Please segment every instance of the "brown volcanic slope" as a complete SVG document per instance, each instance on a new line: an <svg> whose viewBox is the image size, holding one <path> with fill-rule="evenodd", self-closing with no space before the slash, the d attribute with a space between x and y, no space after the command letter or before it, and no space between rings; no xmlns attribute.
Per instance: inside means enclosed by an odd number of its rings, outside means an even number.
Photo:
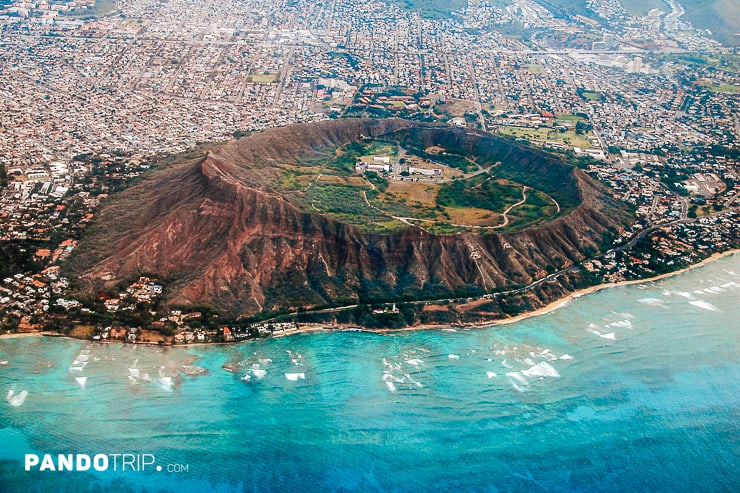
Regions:
<svg viewBox="0 0 740 493"><path fill-rule="evenodd" d="M182 162L150 174L145 180L113 198L66 266L67 272L82 280L87 290L101 287L103 274L112 273L118 281L130 279L141 273L156 273L168 282L168 300L172 303L208 303L232 315L253 315L266 311L377 299L446 297L453 292L471 292L527 284L544 275L544 268L560 268L585 258L585 250L599 249L604 231L617 229L628 222L630 216L607 196L605 189L580 170L563 165L558 159L480 133L425 126L402 120L341 120L316 124L298 125L270 130L230 143L200 159ZM564 216L538 228L509 234L479 234L431 235L413 227L390 234L371 234L321 215L302 211L288 196L270 186L275 162L294 163L358 139L392 133L400 138L419 138L427 144L441 141L491 154L490 158L510 159L538 174L552 168L563 174L560 179L579 188L581 203Z"/></svg>

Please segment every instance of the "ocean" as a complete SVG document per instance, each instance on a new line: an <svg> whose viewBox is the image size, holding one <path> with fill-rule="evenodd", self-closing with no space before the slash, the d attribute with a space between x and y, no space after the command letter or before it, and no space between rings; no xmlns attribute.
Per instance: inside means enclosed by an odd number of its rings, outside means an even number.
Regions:
<svg viewBox="0 0 740 493"><path fill-rule="evenodd" d="M735 254L665 280L607 289L577 298L544 315L511 324L471 330L429 330L380 335L363 332L314 333L228 345L169 348L122 345L40 337L0 338L0 492L111 491L185 492L382 491L400 492L659 491L740 491L740 341L738 337L738 304L740 300L740 255ZM83 463L59 472L58 453Z"/></svg>

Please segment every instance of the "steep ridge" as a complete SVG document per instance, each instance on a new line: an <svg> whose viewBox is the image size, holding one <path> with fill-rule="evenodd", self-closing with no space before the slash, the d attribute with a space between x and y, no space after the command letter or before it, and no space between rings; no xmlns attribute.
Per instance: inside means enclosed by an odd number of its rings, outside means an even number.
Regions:
<svg viewBox="0 0 740 493"><path fill-rule="evenodd" d="M295 162L360 138L418 129L420 124L399 120L344 120L274 129L230 143L200 159L183 162L158 171L112 199L64 268L79 279L85 290L99 289L107 275L108 285L151 272L166 280L170 304L207 303L233 316L253 316L260 312L356 302L402 299L431 299L458 293L476 293L530 283L544 276L547 269L558 269L583 260L587 251L599 250L604 232L618 229L629 221L629 215L608 197L603 187L579 169L568 168L582 201L567 214L539 227L508 234L474 234L434 235L412 227L390 234L372 234L322 215L303 211L288 195L273 188L269 179L275 162Z"/></svg>

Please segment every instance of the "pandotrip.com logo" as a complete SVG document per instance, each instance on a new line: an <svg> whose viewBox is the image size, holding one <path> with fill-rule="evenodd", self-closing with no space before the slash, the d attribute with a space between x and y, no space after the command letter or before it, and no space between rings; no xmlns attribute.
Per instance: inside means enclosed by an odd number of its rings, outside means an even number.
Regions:
<svg viewBox="0 0 740 493"><path fill-rule="evenodd" d="M94 471L103 472L107 471L126 472L145 472L149 471L177 473L185 473L189 471L189 465L176 463L158 464L154 454L146 453L117 453L107 454L100 453L96 454L25 454L24 465L25 471L53 472L75 472Z"/></svg>

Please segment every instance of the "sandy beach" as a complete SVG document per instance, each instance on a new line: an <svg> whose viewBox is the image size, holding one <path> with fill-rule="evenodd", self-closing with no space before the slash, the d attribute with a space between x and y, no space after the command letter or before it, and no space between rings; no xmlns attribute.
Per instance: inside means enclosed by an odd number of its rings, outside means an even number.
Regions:
<svg viewBox="0 0 740 493"><path fill-rule="evenodd" d="M35 337L48 336L57 337L61 337L61 335L56 333L48 332L44 331L42 332L32 332L10 333L6 333L0 334L0 339L7 338L16 338Z"/></svg>

